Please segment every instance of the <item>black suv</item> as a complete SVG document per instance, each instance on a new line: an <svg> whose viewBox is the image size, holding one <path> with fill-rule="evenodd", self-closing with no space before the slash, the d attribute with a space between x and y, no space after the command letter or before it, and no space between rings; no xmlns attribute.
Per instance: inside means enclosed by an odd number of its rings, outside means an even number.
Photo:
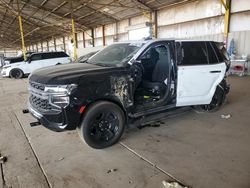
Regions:
<svg viewBox="0 0 250 188"><path fill-rule="evenodd" d="M151 40L144 41L123 42L110 45L82 64L70 64L53 67L43 68L32 73L29 78L29 102L28 107L29 111L41 124L50 129L55 131L72 130L78 128L80 134L88 145L94 148L104 148L114 144L120 139L126 125L139 125L165 117L168 113L185 106L192 106L204 111L213 111L218 109L222 105L229 88L224 78L226 72L228 68L228 61L225 55L217 43L209 41L152 40Z"/></svg>

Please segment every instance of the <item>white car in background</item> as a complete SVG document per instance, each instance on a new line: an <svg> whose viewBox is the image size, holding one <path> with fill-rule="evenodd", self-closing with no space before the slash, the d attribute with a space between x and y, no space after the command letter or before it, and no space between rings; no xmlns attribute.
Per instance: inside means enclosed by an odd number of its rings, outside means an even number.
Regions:
<svg viewBox="0 0 250 188"><path fill-rule="evenodd" d="M24 62L19 62L6 65L2 67L1 75L4 77L18 78L22 78L25 75L27 75L40 68L56 65L64 64L69 63L71 62L71 58L64 52L41 52L39 53L34 53Z"/></svg>

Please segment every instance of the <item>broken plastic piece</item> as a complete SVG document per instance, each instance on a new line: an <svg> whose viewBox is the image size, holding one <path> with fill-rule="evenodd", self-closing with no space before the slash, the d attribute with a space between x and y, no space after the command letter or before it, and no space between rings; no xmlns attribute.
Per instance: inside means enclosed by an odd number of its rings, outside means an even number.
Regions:
<svg viewBox="0 0 250 188"><path fill-rule="evenodd" d="M168 182L164 180L165 181L162 181L163 186L164 184L164 188L189 188L187 186L183 186L177 182Z"/></svg>
<svg viewBox="0 0 250 188"><path fill-rule="evenodd" d="M111 169L106 172L109 173L117 171L119 169Z"/></svg>
<svg viewBox="0 0 250 188"><path fill-rule="evenodd" d="M222 113L221 118L224 119L228 119L232 117L232 115L230 114L223 115Z"/></svg>

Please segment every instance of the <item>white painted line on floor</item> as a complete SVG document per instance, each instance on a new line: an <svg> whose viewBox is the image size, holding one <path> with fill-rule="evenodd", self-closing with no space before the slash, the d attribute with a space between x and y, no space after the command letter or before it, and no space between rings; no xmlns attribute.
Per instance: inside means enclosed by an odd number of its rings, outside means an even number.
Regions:
<svg viewBox="0 0 250 188"><path fill-rule="evenodd" d="M149 160L138 153L128 146L122 142L119 142L119 144L131 152L135 155L149 164L157 169L171 178L183 186L190 187L188 186L183 182L163 169L158 166Z"/></svg>

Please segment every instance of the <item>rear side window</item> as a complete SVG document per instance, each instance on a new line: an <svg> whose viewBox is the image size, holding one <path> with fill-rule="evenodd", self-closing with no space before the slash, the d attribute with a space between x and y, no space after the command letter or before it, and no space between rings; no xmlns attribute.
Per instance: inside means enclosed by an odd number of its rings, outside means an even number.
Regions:
<svg viewBox="0 0 250 188"><path fill-rule="evenodd" d="M42 58L42 54L35 54L31 56L30 60L33 61L41 60Z"/></svg>
<svg viewBox="0 0 250 188"><path fill-rule="evenodd" d="M54 54L54 58L67 57L69 57L66 53L62 52L55 52Z"/></svg>
<svg viewBox="0 0 250 188"><path fill-rule="evenodd" d="M221 62L228 60L227 57L227 51L224 55L225 50L226 51L223 45L223 43L218 43L212 42L214 43L211 43L216 53L220 63Z"/></svg>
<svg viewBox="0 0 250 188"><path fill-rule="evenodd" d="M208 64L207 52L206 43L204 42L182 42L182 63L180 64L185 65L201 65Z"/></svg>
<svg viewBox="0 0 250 188"><path fill-rule="evenodd" d="M63 57L69 57L66 53L62 52L52 52L48 53L43 53L42 55L44 60L45 59L60 58Z"/></svg>
<svg viewBox="0 0 250 188"><path fill-rule="evenodd" d="M219 63L219 60L217 54L216 55L215 51L210 42L207 42L207 48L208 52L209 64L215 64Z"/></svg>

